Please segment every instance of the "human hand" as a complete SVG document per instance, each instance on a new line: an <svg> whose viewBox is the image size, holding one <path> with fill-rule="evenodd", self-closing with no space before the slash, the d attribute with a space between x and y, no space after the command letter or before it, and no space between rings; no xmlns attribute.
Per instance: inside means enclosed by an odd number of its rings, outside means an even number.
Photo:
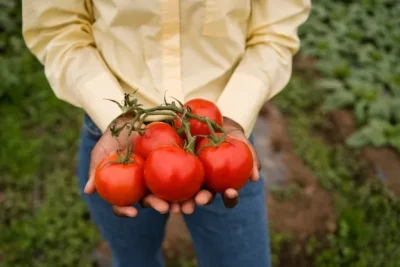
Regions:
<svg viewBox="0 0 400 267"><path fill-rule="evenodd" d="M108 128L93 149L91 153L91 159L89 171L89 179L85 187L84 192L87 194L91 194L95 192L95 171L97 166L105 157L119 149L124 149L126 142L126 137L128 133L128 129L124 129L119 135L118 138L112 137L110 128L109 130ZM193 198L182 203L169 203L151 194L146 195L140 203L142 207L148 208L152 208L163 214L168 212L190 214L193 213L196 205L202 206L211 204L216 194L206 189L202 189ZM260 165L258 158L254 149L242 131L240 131L241 127L235 122L224 117L224 130L230 134L227 134L242 141L249 145L249 147L253 155L254 161L253 171L250 179L254 181L258 180ZM122 217L135 217L138 213L137 209L132 206L112 206L113 210L116 215ZM224 203L226 207L232 208L237 205L238 199L238 192L233 189L227 189L223 195ZM128 140L128 144L133 144L135 139L137 136L137 132L132 132ZM118 122L120 125L130 118L126 117L127 118L121 117Z"/></svg>
<svg viewBox="0 0 400 267"><path fill-rule="evenodd" d="M89 178L84 190L85 194L92 194L96 191L95 184L95 174L96 168L101 161L110 154L120 149L126 149L128 130L126 127L117 138L112 136L110 127L104 133L92 150L89 171ZM140 204L145 207L151 207L161 213L166 213L169 209L169 205L167 202L160 199L151 194L149 194L143 198ZM138 213L137 209L132 206L112 206L113 211L117 216L124 217L135 217ZM128 144L132 145L138 133L133 130L128 139ZM127 116L118 118L117 126L121 126L128 120L132 118Z"/></svg>
<svg viewBox="0 0 400 267"><path fill-rule="evenodd" d="M254 181L258 181L259 177L259 172L261 165L256 152L254 148L245 135L243 130L241 126L232 120L225 117L223 123L224 129L228 134L230 136L240 140L247 144L251 150L254 161L252 174L250 180ZM193 198L181 204L171 204L171 211L178 214L181 209L183 213L189 214L193 212L195 208L195 205L203 206L212 203L215 196L215 194L205 189L203 189ZM229 208L234 208L237 204L239 195L237 190L230 188L225 191L222 197L224 202L224 205Z"/></svg>
<svg viewBox="0 0 400 267"><path fill-rule="evenodd" d="M259 180L259 172L261 168L261 164L258 157L255 149L246 136L242 128L239 124L232 120L228 118L224 117L224 129L228 134L230 136L238 139L242 141L248 145L251 151L253 158L254 162L253 163L253 170L250 179L255 182Z"/></svg>

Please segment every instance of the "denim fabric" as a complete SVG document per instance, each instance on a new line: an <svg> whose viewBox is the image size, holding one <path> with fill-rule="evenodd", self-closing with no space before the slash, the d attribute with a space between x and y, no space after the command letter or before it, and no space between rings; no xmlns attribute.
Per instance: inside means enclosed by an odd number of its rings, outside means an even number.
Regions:
<svg viewBox="0 0 400 267"><path fill-rule="evenodd" d="M233 209L226 209L219 194L213 203L206 207L197 207L193 214L184 216L187 225L193 240L199 267L270 267L270 254L269 237L263 183L263 178L258 182L250 182L239 192L240 196L239 204ZM151 209L144 209L137 205L140 214L135 218L121 218L114 215L110 205L101 199L97 193L89 196L83 193L83 189L87 181L90 158L90 152L102 134L89 117L85 116L85 122L82 128L79 155L78 173L80 192L89 209L92 219L99 228L104 239L109 243L113 257L113 267L164 267L161 250L168 214L162 215Z"/></svg>

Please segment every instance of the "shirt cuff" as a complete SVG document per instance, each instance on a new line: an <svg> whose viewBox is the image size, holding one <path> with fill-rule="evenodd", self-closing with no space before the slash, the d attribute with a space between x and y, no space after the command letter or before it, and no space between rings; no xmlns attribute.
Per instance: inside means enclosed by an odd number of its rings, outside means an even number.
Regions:
<svg viewBox="0 0 400 267"><path fill-rule="evenodd" d="M83 84L79 91L80 94L81 106L91 118L99 129L104 133L112 121L119 116L122 112L118 105L106 99L110 99L121 103L124 97L123 91L117 81L108 73L103 72L94 77L94 78Z"/></svg>
<svg viewBox="0 0 400 267"><path fill-rule="evenodd" d="M232 76L223 92L217 102L217 105L220 109L223 115L233 120L242 126L247 137L249 137L252 131L260 110L268 98L269 92L269 88L260 79L245 73L236 72Z"/></svg>

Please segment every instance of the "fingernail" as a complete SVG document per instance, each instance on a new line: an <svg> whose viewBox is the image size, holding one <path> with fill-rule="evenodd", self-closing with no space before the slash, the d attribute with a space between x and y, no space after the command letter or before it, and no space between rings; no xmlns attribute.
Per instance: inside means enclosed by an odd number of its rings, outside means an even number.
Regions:
<svg viewBox="0 0 400 267"><path fill-rule="evenodd" d="M129 217L135 217L136 213L133 211L129 211L128 214Z"/></svg>
<svg viewBox="0 0 400 267"><path fill-rule="evenodd" d="M167 210L161 210L160 212L161 214L165 214L169 211Z"/></svg>
<svg viewBox="0 0 400 267"><path fill-rule="evenodd" d="M159 208L159 212L162 214L164 214L168 212L169 212L170 206L165 207L167 208Z"/></svg>
<svg viewBox="0 0 400 267"><path fill-rule="evenodd" d="M215 193L212 193L212 197L209 199L205 205L209 205L212 204L215 198Z"/></svg>
<svg viewBox="0 0 400 267"><path fill-rule="evenodd" d="M88 192L88 187L87 183L84 189L84 193L87 194L88 194L87 190Z"/></svg>

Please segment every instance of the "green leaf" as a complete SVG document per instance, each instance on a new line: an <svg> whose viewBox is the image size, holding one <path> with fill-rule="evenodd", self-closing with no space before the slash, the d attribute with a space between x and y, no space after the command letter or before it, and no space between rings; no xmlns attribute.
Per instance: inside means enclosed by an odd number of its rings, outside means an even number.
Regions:
<svg viewBox="0 0 400 267"><path fill-rule="evenodd" d="M335 66L334 70L335 76L341 78L345 78L349 76L351 72L351 68L350 66L347 62L345 63L340 64L336 66Z"/></svg>
<svg viewBox="0 0 400 267"><path fill-rule="evenodd" d="M377 118L385 120L389 120L391 115L391 106L392 102L390 98L388 97L383 97L378 98L376 101L371 103L369 107L368 114L371 118Z"/></svg>
<svg viewBox="0 0 400 267"><path fill-rule="evenodd" d="M393 119L396 121L394 122L400 123L400 98L393 98L391 102L391 108Z"/></svg>
<svg viewBox="0 0 400 267"><path fill-rule="evenodd" d="M369 82L365 80L367 79L361 76L365 75L366 74L359 73L357 74L361 77L354 77L347 79L346 83L347 83L353 93L354 94L359 98L360 98L369 102L374 101L377 99L378 95L382 92L382 88L378 85L375 83ZM371 76L371 73L367 75Z"/></svg>
<svg viewBox="0 0 400 267"><path fill-rule="evenodd" d="M333 94L329 95L325 101L323 108L325 111L333 110L352 105L355 101L355 97L351 92L343 90L336 90Z"/></svg>
<svg viewBox="0 0 400 267"><path fill-rule="evenodd" d="M349 137L346 141L347 145L358 148L368 145L378 146L377 147L386 145L388 141L385 132L390 126L385 122L380 121L376 120L365 126L355 133Z"/></svg>
<svg viewBox="0 0 400 267"><path fill-rule="evenodd" d="M386 132L387 136L390 137L395 137L400 136L400 122L399 124L393 125L392 125L384 130L386 130Z"/></svg>
<svg viewBox="0 0 400 267"><path fill-rule="evenodd" d="M369 124L369 126L376 129L380 129L385 133L390 132L393 127L388 121L377 119L372 119Z"/></svg>
<svg viewBox="0 0 400 267"><path fill-rule="evenodd" d="M388 141L389 145L396 149L396 150L400 151L400 135L394 135L396 136L389 137Z"/></svg>
<svg viewBox="0 0 400 267"><path fill-rule="evenodd" d="M364 100L359 100L355 105L354 111L356 119L360 122L364 122L367 118L367 105L368 103Z"/></svg>
<svg viewBox="0 0 400 267"><path fill-rule="evenodd" d="M346 144L352 147L359 148L363 147L369 144L370 142L370 138L364 132L360 131L358 131L350 136L346 141Z"/></svg>
<svg viewBox="0 0 400 267"><path fill-rule="evenodd" d="M317 82L316 86L320 89L329 91L336 90L342 90L344 89L344 85L343 82L337 79L333 79L327 78L326 79L322 79Z"/></svg>

